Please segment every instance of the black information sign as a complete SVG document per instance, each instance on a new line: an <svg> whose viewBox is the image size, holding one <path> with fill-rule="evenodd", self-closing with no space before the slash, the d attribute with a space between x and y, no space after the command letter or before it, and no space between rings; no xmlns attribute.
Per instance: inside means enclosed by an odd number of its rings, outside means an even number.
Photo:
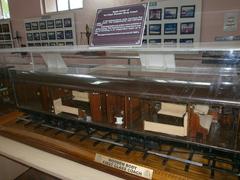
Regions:
<svg viewBox="0 0 240 180"><path fill-rule="evenodd" d="M141 46L142 42L143 35L147 9L148 3L141 4L131 5L118 7L103 9L99 9L97 12L96 19L93 31L93 35L91 43L91 46Z"/></svg>

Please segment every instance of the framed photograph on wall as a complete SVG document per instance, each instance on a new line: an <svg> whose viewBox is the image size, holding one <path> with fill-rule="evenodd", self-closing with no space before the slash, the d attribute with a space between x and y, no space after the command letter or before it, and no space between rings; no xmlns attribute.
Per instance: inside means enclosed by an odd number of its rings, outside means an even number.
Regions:
<svg viewBox="0 0 240 180"><path fill-rule="evenodd" d="M162 18L162 9L150 9L149 12L149 20L161 20Z"/></svg>
<svg viewBox="0 0 240 180"><path fill-rule="evenodd" d="M65 42L58 42L58 44L56 45L61 46L65 46Z"/></svg>
<svg viewBox="0 0 240 180"><path fill-rule="evenodd" d="M28 43L29 48L30 47L33 47L35 45L32 43Z"/></svg>
<svg viewBox="0 0 240 180"><path fill-rule="evenodd" d="M56 19L55 22L55 27L58 28L63 28L63 23L62 19Z"/></svg>
<svg viewBox="0 0 240 180"><path fill-rule="evenodd" d="M177 23L167 23L165 24L164 25L164 34L167 35L173 35L177 34Z"/></svg>
<svg viewBox="0 0 240 180"><path fill-rule="evenodd" d="M34 46L40 47L41 45L41 43L35 43Z"/></svg>
<svg viewBox="0 0 240 180"><path fill-rule="evenodd" d="M27 33L27 41L33 41L33 34L31 33Z"/></svg>
<svg viewBox="0 0 240 180"><path fill-rule="evenodd" d="M10 32L10 29L9 24L2 24L2 32Z"/></svg>
<svg viewBox="0 0 240 180"><path fill-rule="evenodd" d="M147 44L147 40L145 39L143 39L142 42L142 44L145 44L143 45Z"/></svg>
<svg viewBox="0 0 240 180"><path fill-rule="evenodd" d="M66 42L66 45L69 46L73 46L75 44L72 42Z"/></svg>
<svg viewBox="0 0 240 180"><path fill-rule="evenodd" d="M50 29L54 29L54 20L48 20L47 23L47 28Z"/></svg>
<svg viewBox="0 0 240 180"><path fill-rule="evenodd" d="M149 44L160 44L161 43L161 39L149 39Z"/></svg>
<svg viewBox="0 0 240 180"><path fill-rule="evenodd" d="M192 6L182 6L181 8L181 12L180 17L183 18L194 18L195 16L195 5L190 5Z"/></svg>
<svg viewBox="0 0 240 180"><path fill-rule="evenodd" d="M4 41L4 35L2 34L0 34L0 41Z"/></svg>
<svg viewBox="0 0 240 180"><path fill-rule="evenodd" d="M189 22L185 23L181 23L180 30L181 34L194 34L195 28L195 23L193 22Z"/></svg>
<svg viewBox="0 0 240 180"><path fill-rule="evenodd" d="M65 18L64 21L64 27L72 27L72 19L70 18Z"/></svg>
<svg viewBox="0 0 240 180"><path fill-rule="evenodd" d="M194 41L194 39L192 38L186 38L184 39L180 39L180 43L193 43Z"/></svg>
<svg viewBox="0 0 240 180"><path fill-rule="evenodd" d="M164 9L164 19L177 19L178 12L178 8L176 7L168 7Z"/></svg>
<svg viewBox="0 0 240 180"><path fill-rule="evenodd" d="M38 23L38 22L32 22L31 24L32 30L39 30L38 26L39 28Z"/></svg>
<svg viewBox="0 0 240 180"><path fill-rule="evenodd" d="M161 24L150 24L149 27L149 35L161 35Z"/></svg>
<svg viewBox="0 0 240 180"><path fill-rule="evenodd" d="M164 43L169 44L173 44L177 43L177 39L164 39Z"/></svg>
<svg viewBox="0 0 240 180"><path fill-rule="evenodd" d="M33 33L33 37L35 41L39 41L40 39L40 33Z"/></svg>
<svg viewBox="0 0 240 180"><path fill-rule="evenodd" d="M54 31L50 32L48 32L48 39L51 40L56 40L56 35Z"/></svg>
<svg viewBox="0 0 240 180"><path fill-rule="evenodd" d="M44 42L43 44L42 42L42 46L48 46L48 43Z"/></svg>
<svg viewBox="0 0 240 180"><path fill-rule="evenodd" d="M56 33L57 39L64 39L64 31L57 31Z"/></svg>
<svg viewBox="0 0 240 180"><path fill-rule="evenodd" d="M45 30L46 28L46 21L40 21L39 24L39 29L41 30Z"/></svg>
<svg viewBox="0 0 240 180"><path fill-rule="evenodd" d="M32 30L31 25L31 23L25 23L25 27L26 31L31 31Z"/></svg>
<svg viewBox="0 0 240 180"><path fill-rule="evenodd" d="M57 45L56 42L50 42L49 45L52 46L56 46Z"/></svg>
<svg viewBox="0 0 240 180"><path fill-rule="evenodd" d="M11 38L10 34L5 34L4 37L5 42L6 41L10 41L11 39Z"/></svg>
<svg viewBox="0 0 240 180"><path fill-rule="evenodd" d="M65 33L65 39L73 39L73 34L72 30L66 30Z"/></svg>
<svg viewBox="0 0 240 180"><path fill-rule="evenodd" d="M48 36L47 32L41 32L41 40L48 40Z"/></svg>

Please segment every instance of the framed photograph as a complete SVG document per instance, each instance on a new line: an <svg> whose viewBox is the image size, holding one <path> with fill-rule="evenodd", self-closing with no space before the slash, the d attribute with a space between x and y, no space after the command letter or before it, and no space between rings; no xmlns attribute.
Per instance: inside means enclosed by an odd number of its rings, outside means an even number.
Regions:
<svg viewBox="0 0 240 180"><path fill-rule="evenodd" d="M161 39L149 39L149 44L160 44L161 43Z"/></svg>
<svg viewBox="0 0 240 180"><path fill-rule="evenodd" d="M31 31L32 30L31 25L31 23L25 23L25 27L26 31Z"/></svg>
<svg viewBox="0 0 240 180"><path fill-rule="evenodd" d="M195 23L193 22L188 22L186 23L181 23L181 25L180 30L181 34L194 34L195 30Z"/></svg>
<svg viewBox="0 0 240 180"><path fill-rule="evenodd" d="M0 24L0 33L2 33L2 24Z"/></svg>
<svg viewBox="0 0 240 180"><path fill-rule="evenodd" d="M65 18L64 21L64 27L72 27L72 19L70 18Z"/></svg>
<svg viewBox="0 0 240 180"><path fill-rule="evenodd" d="M48 39L51 40L56 40L56 35L54 31L50 32L48 32Z"/></svg>
<svg viewBox="0 0 240 180"><path fill-rule="evenodd" d="M35 45L32 43L28 43L28 47L33 47Z"/></svg>
<svg viewBox="0 0 240 180"><path fill-rule="evenodd" d="M56 19L55 22L55 27L58 28L63 28L63 23L62 19Z"/></svg>
<svg viewBox="0 0 240 180"><path fill-rule="evenodd" d="M66 45L69 46L73 46L75 44L72 42L66 42Z"/></svg>
<svg viewBox="0 0 240 180"><path fill-rule="evenodd" d="M47 28L50 29L54 29L54 20L48 20L47 23Z"/></svg>
<svg viewBox="0 0 240 180"><path fill-rule="evenodd" d="M150 24L149 27L149 35L161 35L161 24Z"/></svg>
<svg viewBox="0 0 240 180"><path fill-rule="evenodd" d="M194 18L195 16L195 5L191 5L193 6L182 6L181 8L181 12L180 17L183 18Z"/></svg>
<svg viewBox="0 0 240 180"><path fill-rule="evenodd" d="M150 9L149 12L149 20L161 20L162 18L162 9Z"/></svg>
<svg viewBox="0 0 240 180"><path fill-rule="evenodd" d="M57 45L56 42L50 42L49 45L52 46L56 46Z"/></svg>
<svg viewBox="0 0 240 180"><path fill-rule="evenodd" d="M42 46L48 46L48 43L44 42L43 44L42 42Z"/></svg>
<svg viewBox="0 0 240 180"><path fill-rule="evenodd" d="M169 8L165 8L164 11L164 19L177 19L178 12L178 8L176 7L167 7Z"/></svg>
<svg viewBox="0 0 240 180"><path fill-rule="evenodd" d="M166 35L170 35L177 34L177 23L167 23L165 24L164 25L164 34Z"/></svg>
<svg viewBox="0 0 240 180"><path fill-rule="evenodd" d="M72 30L66 30L65 33L65 39L73 39L73 35Z"/></svg>
<svg viewBox="0 0 240 180"><path fill-rule="evenodd" d="M48 36L47 32L41 32L41 40L48 40Z"/></svg>
<svg viewBox="0 0 240 180"><path fill-rule="evenodd" d="M33 34L31 33L27 33L27 41L33 41L34 37L33 39Z"/></svg>
<svg viewBox="0 0 240 180"><path fill-rule="evenodd" d="M10 41L11 39L11 35L9 34L5 34L4 37L5 42L6 41Z"/></svg>
<svg viewBox="0 0 240 180"><path fill-rule="evenodd" d="M9 24L2 24L2 32L10 32Z"/></svg>
<svg viewBox="0 0 240 180"><path fill-rule="evenodd" d="M57 31L56 33L57 39L64 39L64 31Z"/></svg>
<svg viewBox="0 0 240 180"><path fill-rule="evenodd" d="M173 44L177 43L177 39L164 39L164 43L169 44Z"/></svg>
<svg viewBox="0 0 240 180"><path fill-rule="evenodd" d="M40 39L40 33L33 33L33 38L35 41L39 41Z"/></svg>
<svg viewBox="0 0 240 180"><path fill-rule="evenodd" d="M190 43L190 44L194 42L194 39L192 38L188 38L184 39L180 39L180 43L186 43L186 44Z"/></svg>
<svg viewBox="0 0 240 180"><path fill-rule="evenodd" d="M38 22L32 22L31 24L32 30L39 30L38 26L39 28L38 23Z"/></svg>
<svg viewBox="0 0 240 180"><path fill-rule="evenodd" d="M147 25L145 25L144 32L144 36L148 35L147 34Z"/></svg>
<svg viewBox="0 0 240 180"><path fill-rule="evenodd" d="M61 46L65 46L65 42L58 42L58 44L56 45Z"/></svg>
<svg viewBox="0 0 240 180"><path fill-rule="evenodd" d="M35 43L34 46L40 47L41 45L41 43Z"/></svg>
<svg viewBox="0 0 240 180"><path fill-rule="evenodd" d="M40 30L45 30L46 28L46 21L41 21L40 20L39 25Z"/></svg>
<svg viewBox="0 0 240 180"><path fill-rule="evenodd" d="M146 44L145 45L147 44L147 40L145 39L143 39L142 44Z"/></svg>
<svg viewBox="0 0 240 180"><path fill-rule="evenodd" d="M6 44L5 43L4 48L12 48L12 44Z"/></svg>
<svg viewBox="0 0 240 180"><path fill-rule="evenodd" d="M2 34L0 34L0 41L4 41L4 35Z"/></svg>

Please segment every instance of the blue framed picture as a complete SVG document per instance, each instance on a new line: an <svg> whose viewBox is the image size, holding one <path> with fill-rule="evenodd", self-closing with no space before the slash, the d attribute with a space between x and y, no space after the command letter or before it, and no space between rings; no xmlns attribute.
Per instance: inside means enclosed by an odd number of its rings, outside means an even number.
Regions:
<svg viewBox="0 0 240 180"><path fill-rule="evenodd" d="M149 44L160 44L161 43L161 39L149 39Z"/></svg>
<svg viewBox="0 0 240 180"><path fill-rule="evenodd" d="M161 24L150 24L149 27L149 35L161 35Z"/></svg>
<svg viewBox="0 0 240 180"><path fill-rule="evenodd" d="M165 24L164 25L164 34L167 35L172 35L177 34L177 23L167 23Z"/></svg>

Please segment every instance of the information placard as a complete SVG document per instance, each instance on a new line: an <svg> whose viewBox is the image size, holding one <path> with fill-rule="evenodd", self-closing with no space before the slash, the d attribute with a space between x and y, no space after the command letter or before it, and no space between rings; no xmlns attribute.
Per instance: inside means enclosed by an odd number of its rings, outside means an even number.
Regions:
<svg viewBox="0 0 240 180"><path fill-rule="evenodd" d="M142 4L131 5L111 8L101 9L100 8L97 12L95 23L93 30L93 34L90 46L141 46L144 31L146 16L147 9L148 5L146 2Z"/></svg>

